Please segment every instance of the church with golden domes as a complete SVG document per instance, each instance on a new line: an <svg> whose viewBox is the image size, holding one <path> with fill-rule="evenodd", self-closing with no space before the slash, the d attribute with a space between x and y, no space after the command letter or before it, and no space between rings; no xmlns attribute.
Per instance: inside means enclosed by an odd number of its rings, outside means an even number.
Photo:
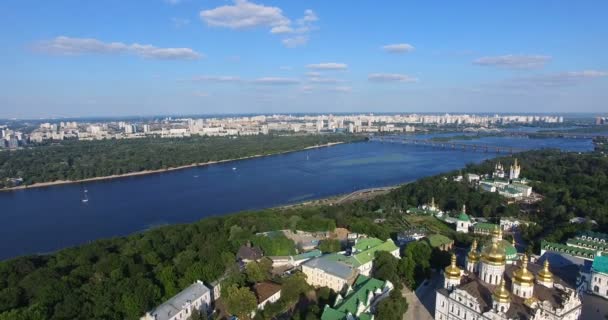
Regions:
<svg viewBox="0 0 608 320"><path fill-rule="evenodd" d="M452 255L451 264L444 269L444 286L436 291L435 319L440 320L468 319L475 320L487 319L492 320L528 319L537 320L572 320L579 319L581 312L581 300L575 288L552 271L547 259L542 265L530 262L527 256L523 255L518 263L508 264L507 254L502 237L502 231L498 228L492 232L491 243L479 250L477 240L474 241L466 257L464 268L458 267L456 255Z"/></svg>

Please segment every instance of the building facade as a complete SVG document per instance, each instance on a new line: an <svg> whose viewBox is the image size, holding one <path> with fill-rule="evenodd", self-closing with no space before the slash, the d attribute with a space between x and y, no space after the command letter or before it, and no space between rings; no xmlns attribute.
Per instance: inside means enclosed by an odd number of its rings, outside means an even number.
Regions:
<svg viewBox="0 0 608 320"><path fill-rule="evenodd" d="M522 319L545 320L572 320L579 319L581 312L581 301L577 291L572 286L553 274L547 260L543 266L533 264L529 264L526 255L519 265L507 263L507 257L505 249L499 244L503 243L501 230L497 228L492 234L492 242L480 251L477 250L477 242L473 243L466 262L466 271L461 271L456 264L456 260L453 256L451 265L444 270L444 286L436 291L435 319L440 320L470 319L479 320L497 320Z"/></svg>
<svg viewBox="0 0 608 320"><path fill-rule="evenodd" d="M202 281L197 281L164 303L160 305L153 310L146 313L140 320L185 320L192 316L193 312L207 312L211 303L211 290L204 285Z"/></svg>

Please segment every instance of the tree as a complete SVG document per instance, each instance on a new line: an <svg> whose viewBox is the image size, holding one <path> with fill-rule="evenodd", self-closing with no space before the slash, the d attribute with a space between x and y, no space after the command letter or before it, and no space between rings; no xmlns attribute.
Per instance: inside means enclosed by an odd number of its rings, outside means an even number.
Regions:
<svg viewBox="0 0 608 320"><path fill-rule="evenodd" d="M268 279L270 271L271 266L269 264L267 259L263 259L259 262L251 262L247 264L245 268L245 272L247 276L247 280L251 283L255 283L264 281Z"/></svg>
<svg viewBox="0 0 608 320"><path fill-rule="evenodd" d="M226 293L222 297L227 309L231 314L236 315L240 319L244 319L246 320L251 318L250 315L253 310L257 307L257 301L255 296L249 288L243 287L238 288L236 285L232 285L226 289Z"/></svg>
<svg viewBox="0 0 608 320"><path fill-rule="evenodd" d="M384 320L401 320L404 314L408 308L407 300L403 297L401 291L395 288L391 292L388 298L386 298L379 303L377 307L377 318Z"/></svg>
<svg viewBox="0 0 608 320"><path fill-rule="evenodd" d="M372 271L373 277L382 280L387 280L394 284L398 288L400 288L402 282L399 277L398 270L399 259L395 257L390 253L385 251L376 252L376 256L373 262L373 269Z"/></svg>
<svg viewBox="0 0 608 320"><path fill-rule="evenodd" d="M337 239L324 239L326 240L321 240L319 243L319 250L320 250L324 253L332 253L341 251L341 245L339 240Z"/></svg>
<svg viewBox="0 0 608 320"><path fill-rule="evenodd" d="M308 291L310 288L306 281L306 274L299 272L290 277L283 280L281 295L281 300L285 301L286 304L293 304L299 299L300 295Z"/></svg>

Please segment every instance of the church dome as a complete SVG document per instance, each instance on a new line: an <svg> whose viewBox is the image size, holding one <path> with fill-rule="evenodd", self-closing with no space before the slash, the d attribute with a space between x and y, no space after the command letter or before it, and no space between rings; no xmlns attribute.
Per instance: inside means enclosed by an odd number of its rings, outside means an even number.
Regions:
<svg viewBox="0 0 608 320"><path fill-rule="evenodd" d="M510 300L510 294L506 288L504 278L501 282L500 286L494 291L493 296L496 302L503 303L508 303Z"/></svg>
<svg viewBox="0 0 608 320"><path fill-rule="evenodd" d="M545 260L543 269L538 272L537 277L539 281L544 282L553 282L553 274L550 272L549 267L549 263L548 259L546 260Z"/></svg>
<svg viewBox="0 0 608 320"><path fill-rule="evenodd" d="M456 258L455 254L452 254L451 259L451 264L444 269L445 277L449 279L460 279L461 275L461 270L456 265Z"/></svg>
<svg viewBox="0 0 608 320"><path fill-rule="evenodd" d="M467 257L469 262L478 262L480 258L480 255L478 251L477 250L477 241L478 240L474 239L470 250Z"/></svg>
<svg viewBox="0 0 608 320"><path fill-rule="evenodd" d="M500 266L506 264L506 256L505 249L495 242L493 242L490 246L486 246L482 254L482 261L491 265L495 265Z"/></svg>
<svg viewBox="0 0 608 320"><path fill-rule="evenodd" d="M515 284L524 285L533 285L534 281L534 275L527 269L528 259L527 255L524 255L522 263L521 268L517 270L513 273L513 281Z"/></svg>

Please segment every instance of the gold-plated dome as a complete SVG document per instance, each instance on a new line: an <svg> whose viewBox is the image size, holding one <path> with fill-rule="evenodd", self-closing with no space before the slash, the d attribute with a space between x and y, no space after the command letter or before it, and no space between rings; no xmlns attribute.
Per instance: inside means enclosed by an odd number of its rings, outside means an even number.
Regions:
<svg viewBox="0 0 608 320"><path fill-rule="evenodd" d="M513 282L520 285L525 286L529 286L533 285L534 281L534 275L527 269L528 259L527 255L524 255L522 263L521 268L517 270L513 273Z"/></svg>
<svg viewBox="0 0 608 320"><path fill-rule="evenodd" d="M496 224L494 228L491 232L492 239L493 238L495 238L499 240L502 240L502 229L497 225Z"/></svg>
<svg viewBox="0 0 608 320"><path fill-rule="evenodd" d="M460 279L461 275L461 270L456 265L456 258L455 254L452 254L451 259L451 264L444 269L445 276L446 278L455 280L456 279Z"/></svg>
<svg viewBox="0 0 608 320"><path fill-rule="evenodd" d="M474 239L470 250L467 257L468 258L468 262L478 262L480 258L480 255L478 251L477 250L477 241L478 240Z"/></svg>
<svg viewBox="0 0 608 320"><path fill-rule="evenodd" d="M504 278L501 282L500 286L494 291L493 296L496 301L500 303L506 303L510 302L510 294L506 288Z"/></svg>
<svg viewBox="0 0 608 320"><path fill-rule="evenodd" d="M482 261L491 265L502 266L506 264L506 256L505 249L499 247L498 243L494 242L490 245L492 246L487 246L482 254Z"/></svg>
<svg viewBox="0 0 608 320"><path fill-rule="evenodd" d="M553 282L553 274L550 272L549 267L549 263L548 259L546 260L545 260L543 269L538 272L537 276L539 281L542 282L548 283Z"/></svg>

